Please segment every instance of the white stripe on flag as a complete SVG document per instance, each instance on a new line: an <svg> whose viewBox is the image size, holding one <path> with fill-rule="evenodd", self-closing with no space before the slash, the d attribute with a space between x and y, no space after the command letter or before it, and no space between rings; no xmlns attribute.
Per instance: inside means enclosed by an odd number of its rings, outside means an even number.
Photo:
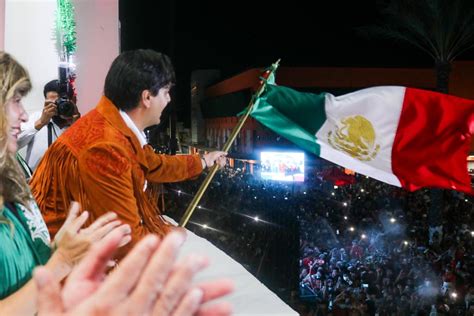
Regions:
<svg viewBox="0 0 474 316"><path fill-rule="evenodd" d="M342 152L334 150L333 148L321 142L317 141L320 145L321 150L320 153L320 157L361 174L366 175L377 180L396 186L401 187L401 184L397 177L391 173L385 172L353 158L346 154Z"/></svg>
<svg viewBox="0 0 474 316"><path fill-rule="evenodd" d="M357 172L394 185L400 186L400 182L392 172L392 148L403 104L406 87L390 86L365 89L337 97L327 93L325 107L327 120L316 134L318 142L321 146L321 157L339 164ZM335 143L334 139L337 129L343 141L355 146L354 141L367 144L360 136L361 131L357 125L343 124L342 120L360 115L371 124L375 133L375 139L372 147L368 146L371 158L367 161L362 161L339 149L332 147L330 143L330 132L333 138L331 144Z"/></svg>

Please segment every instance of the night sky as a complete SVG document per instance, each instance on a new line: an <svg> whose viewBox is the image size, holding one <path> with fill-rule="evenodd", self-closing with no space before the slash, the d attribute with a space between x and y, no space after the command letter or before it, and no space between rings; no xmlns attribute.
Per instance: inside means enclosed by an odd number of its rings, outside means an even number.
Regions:
<svg viewBox="0 0 474 316"><path fill-rule="evenodd" d="M187 120L189 104L189 77L192 70L210 68L220 69L224 78L228 77L250 68L267 66L281 57L281 66L373 66L396 67L431 67L433 63L430 56L404 43L363 37L357 31L358 27L372 25L379 21L376 0L346 1L286 1L279 5L269 1L224 1L142 0L138 1L120 0L121 40L121 51L139 48L150 48L166 53L172 58L178 76L175 97L179 118ZM474 54L472 50L458 59L474 59Z"/></svg>

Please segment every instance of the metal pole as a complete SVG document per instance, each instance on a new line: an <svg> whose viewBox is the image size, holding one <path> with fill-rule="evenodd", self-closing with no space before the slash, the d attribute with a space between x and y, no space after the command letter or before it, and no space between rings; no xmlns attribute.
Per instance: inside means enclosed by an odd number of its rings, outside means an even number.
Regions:
<svg viewBox="0 0 474 316"><path fill-rule="evenodd" d="M256 93L252 97L250 101L246 111L244 115L242 115L237 125L233 130L229 138L221 151L228 152L234 141L244 125L252 110L256 100L261 94L264 90L266 83L265 79L267 79L271 74L275 72L278 67L280 60L275 63L271 65L273 66L263 74L264 79L262 80L260 85ZM217 171L219 167L216 163L214 166L212 166L209 172L198 191L189 205L179 223L179 227L185 227L206 190Z"/></svg>

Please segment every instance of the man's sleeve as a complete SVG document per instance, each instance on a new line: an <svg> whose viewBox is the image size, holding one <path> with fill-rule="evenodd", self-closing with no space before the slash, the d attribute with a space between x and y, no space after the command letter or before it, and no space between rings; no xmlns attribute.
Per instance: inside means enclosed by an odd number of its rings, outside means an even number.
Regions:
<svg viewBox="0 0 474 316"><path fill-rule="evenodd" d="M132 230L132 241L126 246L121 248L118 257L123 257L133 245L149 232L143 224L134 194L132 174L132 165L128 157L120 147L109 144L101 144L87 150L80 158L78 162L80 174L83 180L84 190L86 198L84 209L89 211L91 216L91 220L95 220L101 215L111 211L116 213L123 224L129 224Z"/></svg>
<svg viewBox="0 0 474 316"><path fill-rule="evenodd" d="M31 142L38 131L35 127L35 123L38 118L38 113L36 112L32 114L27 122L21 124L21 131L19 135L18 136L17 145L18 143L18 149L20 149L26 146Z"/></svg>
<svg viewBox="0 0 474 316"><path fill-rule="evenodd" d="M156 154L150 146L146 145L144 148L149 170L146 178L148 181L158 183L166 183L183 181L197 177L202 171L202 163L199 155L179 155L173 156L160 154Z"/></svg>

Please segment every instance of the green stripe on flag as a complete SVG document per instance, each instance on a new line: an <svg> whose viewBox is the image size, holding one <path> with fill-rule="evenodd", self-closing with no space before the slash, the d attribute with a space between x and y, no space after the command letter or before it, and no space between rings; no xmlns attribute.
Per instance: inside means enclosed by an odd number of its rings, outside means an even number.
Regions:
<svg viewBox="0 0 474 316"><path fill-rule="evenodd" d="M266 85L266 90L256 102L252 111L251 116L273 131L306 150L317 155L320 155L320 148L316 141L315 134L326 120L325 107L325 93L317 94L298 92L292 89L286 87L271 85Z"/></svg>

